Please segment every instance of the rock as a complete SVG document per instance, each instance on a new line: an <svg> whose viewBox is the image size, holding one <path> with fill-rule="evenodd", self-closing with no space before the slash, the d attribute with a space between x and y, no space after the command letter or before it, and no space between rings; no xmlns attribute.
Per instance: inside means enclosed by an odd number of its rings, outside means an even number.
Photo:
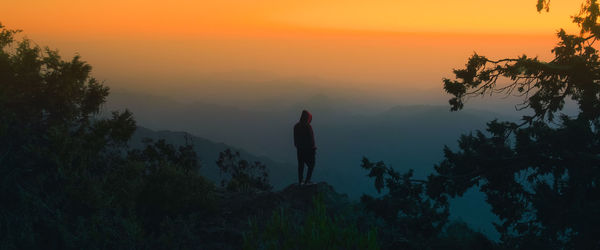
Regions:
<svg viewBox="0 0 600 250"><path fill-rule="evenodd" d="M284 201L291 205L292 208L299 209L312 209L313 199L320 195L322 196L324 202L327 207L337 207L340 205L348 205L349 203L347 195L337 193L333 188L333 187L325 182L322 182L310 185L302 185L302 186L295 184L290 185L278 193L283 197Z"/></svg>

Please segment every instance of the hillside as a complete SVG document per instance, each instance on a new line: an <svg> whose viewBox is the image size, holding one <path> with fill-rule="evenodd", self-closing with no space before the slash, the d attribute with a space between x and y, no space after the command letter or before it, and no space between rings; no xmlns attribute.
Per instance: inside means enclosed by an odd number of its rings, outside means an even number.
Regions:
<svg viewBox="0 0 600 250"><path fill-rule="evenodd" d="M203 246L202 249L240 249L243 242L243 233L250 230L249 218L262 225L267 222L273 214L278 212L282 209L288 214L303 217L313 208L313 199L318 196L322 197L323 203L331 216L353 206L346 195L337 193L332 186L323 182L308 186L299 186L295 184L289 185L280 191L272 192L250 193L232 193L221 190L217 190L218 204L219 210L209 218L205 218L205 223L203 223L203 228L199 230Z"/></svg>
<svg viewBox="0 0 600 250"><path fill-rule="evenodd" d="M251 162L258 161L265 163L269 170L271 184L277 189L279 189L295 181L296 179L296 174L295 166L288 164L277 162L263 156L256 156L242 149L222 143L218 143L196 136L191 135L185 132L168 131L168 130L155 131L144 127L138 127L128 144L133 148L140 148L145 145L141 142L145 138L156 140L164 139L168 143L178 146L186 143L186 135L193 146L201 165L200 170L200 174L216 183L220 183L221 177L216 162L220 153L227 149L239 151L242 158Z"/></svg>

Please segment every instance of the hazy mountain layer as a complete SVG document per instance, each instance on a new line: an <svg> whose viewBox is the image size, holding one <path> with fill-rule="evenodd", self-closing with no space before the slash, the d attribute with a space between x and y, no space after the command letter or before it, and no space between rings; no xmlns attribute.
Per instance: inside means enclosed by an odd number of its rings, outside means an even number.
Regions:
<svg viewBox="0 0 600 250"><path fill-rule="evenodd" d="M295 171L295 166L274 161L266 157L258 157L242 149L227 145L223 143L218 143L199 137L191 135L185 132L177 132L164 130L160 131L155 131L142 127L138 127L130 141L131 148L142 148L144 145L142 141L146 138L157 140L163 139L168 143L178 146L186 143L187 136L187 143L193 144L195 150L201 165L200 170L201 174L218 184L221 180L221 174L216 164L220 152L222 152L227 149L231 149L235 151L239 151L242 158L250 162L259 161L267 165L271 179L271 183L277 189L284 187L293 181L294 177L287 173Z"/></svg>
<svg viewBox="0 0 600 250"><path fill-rule="evenodd" d="M374 114L352 114L342 111L343 104L323 96L312 98L305 103L289 104L289 108L279 111L244 110L239 108L205 103L182 104L165 98L128 94L116 94L109 100L108 109L129 107L140 125L151 129L184 131L206 139L194 138L200 157L206 165L202 169L203 173L213 179L218 177L218 170L214 164L219 152L231 145L244 149L242 154L250 160L259 159L268 165L271 172L271 181L276 188L293 182L297 179L295 167L296 155L293 145L292 127L296 123L303 108L309 109L314 117L312 124L315 132L317 147L317 163L314 174L314 181L326 181L343 193L347 193L351 199L358 199L363 193L376 194L372 181L366 177L366 172L360 168L360 161L363 155L374 161L383 160L402 172L412 168L416 178L425 178L442 158L443 145L454 147L459 136L484 127L486 122L496 118L510 119L489 111L477 110L466 110L458 112L449 112L448 106L399 106ZM482 194L478 192L470 192L452 202L452 215L465 220L474 226L489 233L495 231L490 223L494 219ZM163 131L149 135L156 138L169 138L172 143L184 143L184 135L180 132L176 133ZM140 137L145 131L141 130L136 137ZM213 143L207 140L223 143Z"/></svg>

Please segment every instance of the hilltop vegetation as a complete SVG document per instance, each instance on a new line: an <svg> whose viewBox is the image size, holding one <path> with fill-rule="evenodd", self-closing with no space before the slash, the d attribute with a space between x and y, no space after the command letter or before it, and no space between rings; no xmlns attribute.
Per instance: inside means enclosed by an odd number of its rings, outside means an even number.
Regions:
<svg viewBox="0 0 600 250"><path fill-rule="evenodd" d="M600 57L594 43L600 34L600 7L596 0L588 0L573 20L581 29L578 35L570 35L562 30L558 33L559 42L553 51L555 58L547 63L526 56L494 60L474 54L463 69L454 70L455 79L444 79L444 89L453 96L449 103L453 110L461 110L469 96L493 93L521 94L525 99L522 107L531 109L533 114L522 118L521 122L495 120L488 123L486 132L477 131L460 137L457 149L443 148L444 158L426 179L415 177L413 170L402 172L381 161L374 162L364 157L361 166L378 194L364 194L358 202L352 202L325 183L308 186L291 185L273 193L267 166L262 162L245 160L240 153L226 149L214 161L225 178L218 185L200 175L202 166L192 141L174 145L162 140L144 140L143 145L131 149L127 144L138 127L130 111L114 112L104 119L97 114L109 93L109 89L91 76L91 67L78 56L64 61L55 50L43 49L27 40L15 41L17 31L0 28L0 141L0 234L0 248L5 249L325 249L591 249L599 248L600 174L600 90L599 83ZM459 222L449 221L449 200L474 188L479 189L500 220L495 226L501 236L500 242L493 242ZM576 101L579 112L574 116L562 115L566 97ZM538 0L538 10L547 9L548 1ZM498 80L501 76L509 79L508 85L501 86Z"/></svg>

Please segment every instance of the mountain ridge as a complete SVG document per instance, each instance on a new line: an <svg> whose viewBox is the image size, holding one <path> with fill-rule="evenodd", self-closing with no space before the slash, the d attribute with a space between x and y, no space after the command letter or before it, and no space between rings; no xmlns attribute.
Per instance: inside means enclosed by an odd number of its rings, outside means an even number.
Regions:
<svg viewBox="0 0 600 250"><path fill-rule="evenodd" d="M216 183L220 183L221 175L217 166L216 162L220 153L227 149L240 152L241 158L250 162L259 161L267 165L270 176L275 176L278 178L270 180L271 183L277 190L288 184L293 182L295 171L293 167L285 163L275 161L265 156L259 156L252 154L241 148L233 146L223 143L217 142L185 132L181 131L161 130L157 131L139 126L129 142L130 147L139 149L144 146L143 139L148 138L154 140L159 140L163 139L168 143L178 146L186 144L186 140L193 145L195 151L200 161L201 166L199 171L201 175Z"/></svg>

